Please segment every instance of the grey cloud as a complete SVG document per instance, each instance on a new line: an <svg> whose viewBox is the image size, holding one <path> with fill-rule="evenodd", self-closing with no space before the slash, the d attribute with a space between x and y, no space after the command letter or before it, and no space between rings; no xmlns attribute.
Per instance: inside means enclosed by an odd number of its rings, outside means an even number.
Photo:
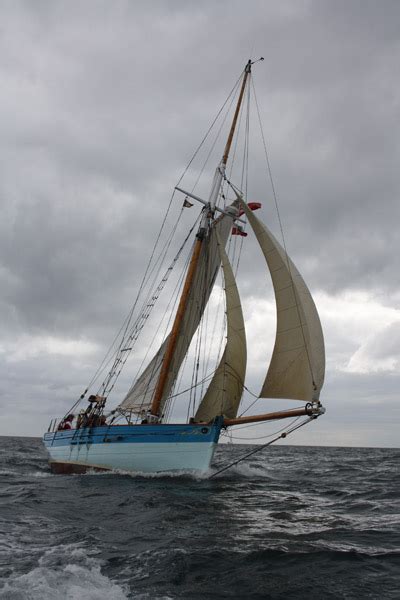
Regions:
<svg viewBox="0 0 400 600"><path fill-rule="evenodd" d="M7 345L23 334L90 339L102 346L113 337L135 294L172 189L250 54L265 56L265 62L253 68L257 94L260 103L289 254L312 287L334 296L349 290L365 290L382 296L389 307L396 300L399 288L397 257L399 245L399 87L398 80L400 7L397 2L352 2L251 2L251 11L240 2L154 2L144 5L127 2L90 2L77 6L44 1L7 3L1 6L0 189L0 266L2 343ZM43 358L21 363L11 381L7 374L2 393L8 399L38 372L44 377L35 388L35 406L46 396L50 407L52 392L46 391L46 378L56 387L58 378L64 403L83 373L72 370L69 377L63 377L69 358ZM279 227L253 113L254 157L249 197L263 203L262 216L278 236ZM260 286L264 266L252 251L241 261L243 295L272 293L267 284ZM190 187L200 170L207 151L203 151L183 183ZM216 151L209 162L210 170L200 183L199 194L206 194L211 171L218 155ZM390 342L393 330L382 333L379 348ZM192 213L185 215L180 235L194 218ZM176 216L181 200L176 199L170 221ZM339 392L337 380L327 384ZM252 248L250 234L243 246Z"/></svg>
<svg viewBox="0 0 400 600"><path fill-rule="evenodd" d="M386 327L376 335L371 338L361 349L362 355L369 359L373 360L392 359L397 366L400 366L400 321L396 321Z"/></svg>

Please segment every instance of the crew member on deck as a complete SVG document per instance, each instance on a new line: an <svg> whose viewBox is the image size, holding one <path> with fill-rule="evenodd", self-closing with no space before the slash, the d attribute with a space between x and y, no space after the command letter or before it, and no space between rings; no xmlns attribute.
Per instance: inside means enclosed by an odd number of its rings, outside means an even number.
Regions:
<svg viewBox="0 0 400 600"><path fill-rule="evenodd" d="M58 426L58 431L68 430L72 429L72 422L74 418L74 414L70 414L62 420Z"/></svg>

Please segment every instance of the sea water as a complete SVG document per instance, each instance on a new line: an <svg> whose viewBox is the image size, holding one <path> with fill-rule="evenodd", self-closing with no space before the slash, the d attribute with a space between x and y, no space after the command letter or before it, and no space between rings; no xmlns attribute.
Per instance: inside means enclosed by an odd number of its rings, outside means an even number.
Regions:
<svg viewBox="0 0 400 600"><path fill-rule="evenodd" d="M50 474L41 441L34 438L0 438L0 599L31 600L215 599L235 598L242 599L400 599L400 449L319 448L286 446L271 446L215 478L166 475L91 474L64 476ZM249 446L220 445L215 458L214 471L249 451Z"/></svg>

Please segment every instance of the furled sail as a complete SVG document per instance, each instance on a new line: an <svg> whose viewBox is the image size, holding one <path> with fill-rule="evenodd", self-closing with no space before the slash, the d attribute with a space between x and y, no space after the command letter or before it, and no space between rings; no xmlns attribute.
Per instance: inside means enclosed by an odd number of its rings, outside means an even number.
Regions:
<svg viewBox="0 0 400 600"><path fill-rule="evenodd" d="M218 367L214 374L206 393L201 402L195 416L195 421L211 421L215 416L220 415L233 419L237 413L243 390L246 368L246 361L247 355L245 329L240 299L234 275L229 260L222 243L218 243L218 248L224 275L226 302L227 328L227 340L224 352Z"/></svg>
<svg viewBox="0 0 400 600"><path fill-rule="evenodd" d="M323 334L318 314L312 297L303 279L295 266L282 247L265 225L254 214L243 201L243 208L260 245L268 265L274 289L277 309L277 326L275 344L271 362L259 397L296 399L306 401L318 400L323 383L325 370L325 356Z"/></svg>
<svg viewBox="0 0 400 600"><path fill-rule="evenodd" d="M163 395L160 407L161 410L172 389L184 358L188 350L193 336L199 324L214 285L220 264L220 258L217 248L217 234L219 237L222 245L225 246L232 226L232 220L236 213L237 202L233 202L232 215L225 214L216 220L211 228L208 236L203 242L199 264L189 294L187 306L179 334ZM167 337L147 367L134 383L119 408L123 410L128 410L140 413L149 410L159 375L168 339Z"/></svg>

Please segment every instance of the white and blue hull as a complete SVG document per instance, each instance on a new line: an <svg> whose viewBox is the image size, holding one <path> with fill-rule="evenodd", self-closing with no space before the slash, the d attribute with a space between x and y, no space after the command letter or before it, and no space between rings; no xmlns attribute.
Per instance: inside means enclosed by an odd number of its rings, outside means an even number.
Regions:
<svg viewBox="0 0 400 600"><path fill-rule="evenodd" d="M209 425L190 424L186 425L121 425L86 428L44 434L44 442L53 472L60 473L84 472L88 470L119 470L135 472L192 471L204 472L209 468L218 441L222 423L220 418Z"/></svg>

